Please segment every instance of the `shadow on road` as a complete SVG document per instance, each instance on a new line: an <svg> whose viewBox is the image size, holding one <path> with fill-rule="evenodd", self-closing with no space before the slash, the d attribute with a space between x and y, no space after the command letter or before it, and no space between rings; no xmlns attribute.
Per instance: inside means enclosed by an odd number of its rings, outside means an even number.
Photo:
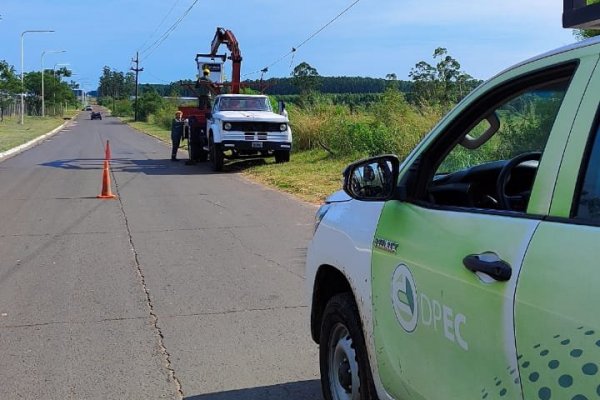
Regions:
<svg viewBox="0 0 600 400"><path fill-rule="evenodd" d="M310 380L308 381L293 382L269 386L243 389L191 396L186 396L184 400L322 400L320 380Z"/></svg>
<svg viewBox="0 0 600 400"><path fill-rule="evenodd" d="M213 172L211 162L204 162L192 164L187 163L184 158L175 163L168 159L147 159L139 160L123 158L113 158L110 162L110 169L114 172L141 173L149 175L187 175L208 174L233 173L240 172L253 166L262 165L266 163L264 159L249 159L229 161L224 164L223 172ZM39 164L41 166L71 170L102 170L104 159L98 158L80 158L78 159L65 159Z"/></svg>

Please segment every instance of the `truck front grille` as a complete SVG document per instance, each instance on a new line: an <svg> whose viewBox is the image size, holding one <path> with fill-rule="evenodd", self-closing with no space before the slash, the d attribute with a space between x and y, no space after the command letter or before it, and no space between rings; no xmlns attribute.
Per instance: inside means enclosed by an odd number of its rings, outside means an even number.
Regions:
<svg viewBox="0 0 600 400"><path fill-rule="evenodd" d="M281 123L265 122L252 122L230 122L232 126L231 131L254 132L280 132L280 127Z"/></svg>

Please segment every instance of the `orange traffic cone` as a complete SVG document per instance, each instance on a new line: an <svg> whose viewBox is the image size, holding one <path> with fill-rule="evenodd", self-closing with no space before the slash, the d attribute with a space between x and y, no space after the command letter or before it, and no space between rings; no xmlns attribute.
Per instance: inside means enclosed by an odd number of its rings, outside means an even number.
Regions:
<svg viewBox="0 0 600 400"><path fill-rule="evenodd" d="M105 160L110 160L111 158L111 153L109 144L109 140L106 141L105 156Z"/></svg>
<svg viewBox="0 0 600 400"><path fill-rule="evenodd" d="M112 194L111 189L111 185L109 168L109 164L108 159L104 161L103 173L102 190L101 194L97 196L97 198L106 199L114 199L118 196Z"/></svg>

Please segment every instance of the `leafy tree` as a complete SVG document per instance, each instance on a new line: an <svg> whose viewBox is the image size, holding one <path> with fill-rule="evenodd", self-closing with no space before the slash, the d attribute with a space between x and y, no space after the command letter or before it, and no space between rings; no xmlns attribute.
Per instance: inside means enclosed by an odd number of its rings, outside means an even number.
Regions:
<svg viewBox="0 0 600 400"><path fill-rule="evenodd" d="M306 62L302 62L296 66L293 70L291 74L293 78L292 84L299 89L301 94L305 94L318 91L321 82L321 78L317 70Z"/></svg>
<svg viewBox="0 0 600 400"><path fill-rule="evenodd" d="M163 107L165 102L158 92L153 89L147 90L138 98L138 114L139 118L143 120L147 120L150 114L155 114Z"/></svg>
<svg viewBox="0 0 600 400"><path fill-rule="evenodd" d="M433 58L439 62L433 66L425 61L420 61L411 70L409 74L413 82L413 100L418 103L423 103L447 105L452 104L456 102L476 86L480 83L469 75L460 70L461 66L459 62L448 54L447 49L438 46L433 53Z"/></svg>
<svg viewBox="0 0 600 400"><path fill-rule="evenodd" d="M62 67L57 70L53 71L51 70L54 76L59 80L61 79L61 75L63 77L70 77L72 76L72 72L66 67Z"/></svg>
<svg viewBox="0 0 600 400"><path fill-rule="evenodd" d="M386 91L390 88L398 89L398 84L397 75L394 73L387 73L385 79L386 77L387 83L387 87Z"/></svg>
<svg viewBox="0 0 600 400"><path fill-rule="evenodd" d="M4 114L4 110L12 100L20 91L20 81L13 66L9 65L6 61L2 60L0 62L0 122L3 121Z"/></svg>
<svg viewBox="0 0 600 400"><path fill-rule="evenodd" d="M57 105L66 103L71 104L76 104L76 99L69 84L61 81L53 76L52 70L46 70L44 73L44 100L48 106ZM25 101L30 111L35 110L38 115L41 111L42 77L42 73L38 71L24 74L24 86L27 95Z"/></svg>
<svg viewBox="0 0 600 400"><path fill-rule="evenodd" d="M112 70L109 66L104 66L102 75L100 78L99 87L100 97L111 97L114 99L125 99L132 95L135 88L135 76L132 72L124 73L120 71Z"/></svg>

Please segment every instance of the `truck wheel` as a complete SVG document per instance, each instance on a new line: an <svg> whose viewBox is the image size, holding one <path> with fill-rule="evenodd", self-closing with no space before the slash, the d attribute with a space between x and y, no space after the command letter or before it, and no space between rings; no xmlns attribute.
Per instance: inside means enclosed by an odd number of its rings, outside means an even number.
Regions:
<svg viewBox="0 0 600 400"><path fill-rule="evenodd" d="M188 149L189 157L190 161L195 162L203 162L207 160L208 156L207 152L203 148L201 142L197 141L193 141L189 140L188 143Z"/></svg>
<svg viewBox="0 0 600 400"><path fill-rule="evenodd" d="M223 153L221 149L221 145L213 143L211 147L211 159L213 166L213 170L219 172L223 171L224 157Z"/></svg>
<svg viewBox="0 0 600 400"><path fill-rule="evenodd" d="M282 163L289 162L290 158L290 152L286 150L276 150L275 153L275 159L276 163Z"/></svg>
<svg viewBox="0 0 600 400"><path fill-rule="evenodd" d="M203 148L203 141L202 137L203 131L196 129L190 129L189 133L188 142L188 150L189 158L192 163L197 162L202 162L207 160L208 156L207 152Z"/></svg>
<svg viewBox="0 0 600 400"><path fill-rule="evenodd" d="M323 316L320 334L320 360L321 380L323 395L326 400L372 400L377 399L370 368L362 330L357 307L351 293L342 293L331 298L327 304Z"/></svg>

